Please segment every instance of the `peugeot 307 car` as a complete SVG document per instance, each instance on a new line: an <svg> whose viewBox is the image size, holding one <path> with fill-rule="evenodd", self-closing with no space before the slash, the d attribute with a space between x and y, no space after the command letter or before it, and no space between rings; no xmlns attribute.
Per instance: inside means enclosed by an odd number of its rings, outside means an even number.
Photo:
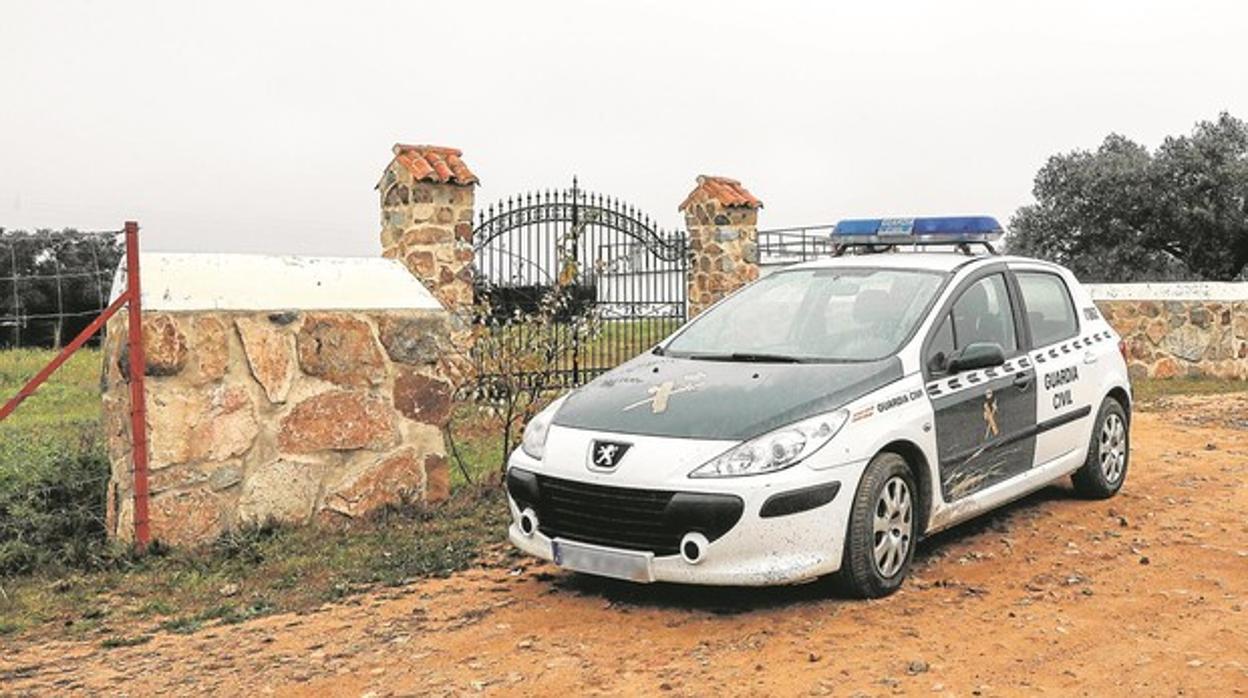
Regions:
<svg viewBox="0 0 1248 698"><path fill-rule="evenodd" d="M795 582L834 574L845 592L862 598L887 595L902 585L920 538L974 517L1069 475L1078 495L1106 499L1121 489L1128 470L1131 391L1120 339L1069 270L1045 261L995 254L991 243L1003 234L998 222L986 217L844 220L833 231L836 256L783 268L737 291L693 319L657 346L551 403L526 426L521 446L510 455L506 480L512 517L508 538L523 551L578 572L644 582L660 581L718 585L765 585Z"/></svg>

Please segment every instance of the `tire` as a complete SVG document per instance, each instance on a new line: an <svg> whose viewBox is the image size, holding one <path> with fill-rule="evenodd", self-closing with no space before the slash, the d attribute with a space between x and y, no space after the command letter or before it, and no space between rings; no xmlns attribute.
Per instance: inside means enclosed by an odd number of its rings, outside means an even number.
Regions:
<svg viewBox="0 0 1248 698"><path fill-rule="evenodd" d="M1093 429L1084 464L1071 476L1074 489L1079 496L1090 499L1106 499L1116 495L1126 478L1129 462L1129 423L1123 406L1114 398L1108 396L1101 405Z"/></svg>
<svg viewBox="0 0 1248 698"><path fill-rule="evenodd" d="M912 474L905 460L895 453L885 452L876 455L868 465L859 483L851 511L841 568L836 581L841 591L850 596L860 598L880 598L895 592L908 574L919 534L917 530L918 512L917 488Z"/></svg>

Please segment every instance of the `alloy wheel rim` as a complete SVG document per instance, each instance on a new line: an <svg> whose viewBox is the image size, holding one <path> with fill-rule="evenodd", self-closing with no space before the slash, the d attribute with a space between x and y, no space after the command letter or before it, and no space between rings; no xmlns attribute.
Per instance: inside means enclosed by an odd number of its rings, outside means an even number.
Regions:
<svg viewBox="0 0 1248 698"><path fill-rule="evenodd" d="M1121 478L1125 468L1126 446L1126 433L1124 421L1116 414L1111 413L1105 420L1100 431L1098 452L1101 468L1106 481L1110 484L1116 484Z"/></svg>
<svg viewBox="0 0 1248 698"><path fill-rule="evenodd" d="M879 574L886 578L896 575L901 569L907 558L912 540L912 500L910 490L907 484L901 477L893 476L885 484L881 491L874 508L873 543L873 560Z"/></svg>

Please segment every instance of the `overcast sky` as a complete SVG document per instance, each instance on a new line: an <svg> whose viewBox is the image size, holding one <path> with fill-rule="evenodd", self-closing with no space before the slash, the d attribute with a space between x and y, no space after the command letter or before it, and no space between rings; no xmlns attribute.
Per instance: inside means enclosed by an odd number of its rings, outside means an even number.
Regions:
<svg viewBox="0 0 1248 698"><path fill-rule="evenodd" d="M1112 130L1150 146L1224 110L1248 119L1248 2L807 2L306 2L170 2L0 0L0 227L113 228L129 217L141 221L148 249L362 255L379 254L376 183L395 141L456 146L481 180L478 205L527 188L565 186L576 173L584 186L626 199L673 227L681 221L675 209L700 172L736 177L765 202L760 227L827 223L848 216L985 213L1005 219L1028 200L1035 171L1054 153L1095 146Z"/></svg>

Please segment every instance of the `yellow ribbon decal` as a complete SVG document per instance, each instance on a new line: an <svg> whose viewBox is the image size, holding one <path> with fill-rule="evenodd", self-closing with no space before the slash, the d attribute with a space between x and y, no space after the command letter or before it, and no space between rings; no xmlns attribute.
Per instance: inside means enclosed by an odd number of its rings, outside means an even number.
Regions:
<svg viewBox="0 0 1248 698"><path fill-rule="evenodd" d="M986 392L983 411L983 415L986 426L984 441L988 440L990 437L999 435L999 429L996 418L997 414L997 406L993 392L990 390Z"/></svg>

